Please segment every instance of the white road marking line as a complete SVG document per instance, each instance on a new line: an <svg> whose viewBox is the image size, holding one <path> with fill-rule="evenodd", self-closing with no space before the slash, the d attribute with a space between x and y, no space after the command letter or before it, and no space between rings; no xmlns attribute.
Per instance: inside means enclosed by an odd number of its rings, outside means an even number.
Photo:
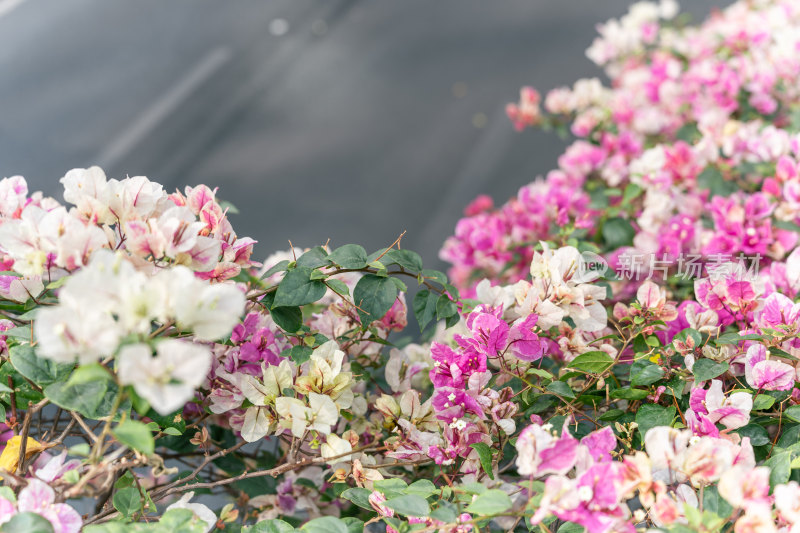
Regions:
<svg viewBox="0 0 800 533"><path fill-rule="evenodd" d="M5 0L0 2L0 18L6 15L25 1L26 0Z"/></svg>
<svg viewBox="0 0 800 533"><path fill-rule="evenodd" d="M106 148L96 159L97 164L105 167L112 166L126 155L134 148L200 86L230 59L232 54L228 47L219 47L210 52L176 84L154 103L135 121L114 140Z"/></svg>

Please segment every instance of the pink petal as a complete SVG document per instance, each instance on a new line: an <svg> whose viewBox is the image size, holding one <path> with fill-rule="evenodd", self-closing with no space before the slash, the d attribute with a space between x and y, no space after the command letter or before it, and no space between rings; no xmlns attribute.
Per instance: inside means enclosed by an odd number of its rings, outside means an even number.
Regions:
<svg viewBox="0 0 800 533"><path fill-rule="evenodd" d="M789 390L794 386L795 380L795 369L791 366L781 362L772 360L767 360L757 363L752 369L752 379L751 386L767 390Z"/></svg>

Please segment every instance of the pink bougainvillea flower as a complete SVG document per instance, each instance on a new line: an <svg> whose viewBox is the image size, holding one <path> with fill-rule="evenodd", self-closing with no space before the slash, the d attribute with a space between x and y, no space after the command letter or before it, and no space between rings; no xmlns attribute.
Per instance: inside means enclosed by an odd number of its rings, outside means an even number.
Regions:
<svg viewBox="0 0 800 533"><path fill-rule="evenodd" d="M531 314L526 317L515 322L510 329L508 337L509 345L512 354L519 359L526 361L535 361L543 357L546 347L545 342L533 331L539 317L535 314Z"/></svg>
<svg viewBox="0 0 800 533"><path fill-rule="evenodd" d="M748 424L752 407L752 395L746 392L735 392L726 397L722 389L722 380L712 380L708 390L702 387L695 387L690 394L690 406L685 415L689 426L696 435L704 435L719 436L719 431L716 426L717 423L724 425L728 429L737 429Z"/></svg>
<svg viewBox="0 0 800 533"><path fill-rule="evenodd" d="M548 474L564 474L573 468L577 460L577 454L579 441L570 435L566 420L560 436L557 435L550 424L533 424L523 429L517 440L516 447L518 452L517 465L517 470L520 475L538 477Z"/></svg>
<svg viewBox="0 0 800 533"><path fill-rule="evenodd" d="M41 515L51 523L55 533L78 533L82 525L82 520L79 514L68 504L60 503L55 503L55 494L52 488L44 482L37 479L30 479L25 487L19 494L17 504L17 512L30 512Z"/></svg>
<svg viewBox="0 0 800 533"><path fill-rule="evenodd" d="M746 354L745 375L748 384L756 389L771 390L791 390L794 386L796 376L796 372L795 368L785 363L775 360L769 360L766 347L760 344L753 344L748 349Z"/></svg>

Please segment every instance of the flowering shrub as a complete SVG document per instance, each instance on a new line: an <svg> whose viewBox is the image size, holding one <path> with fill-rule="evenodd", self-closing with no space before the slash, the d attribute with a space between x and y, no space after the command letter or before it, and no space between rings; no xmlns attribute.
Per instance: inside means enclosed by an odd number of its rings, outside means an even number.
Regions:
<svg viewBox="0 0 800 533"><path fill-rule="evenodd" d="M62 180L66 205L29 191L21 176L0 180L0 420L0 533L240 532L470 531L614 532L800 532L800 334L800 91L800 5L792 0L740 1L696 27L685 25L671 1L637 3L622 20L605 23L587 55L606 69L612 87L588 79L545 96L528 87L507 111L516 127L568 128L577 138L546 178L530 184L499 209L484 195L471 204L441 253L452 265L449 275L425 268L419 255L394 243L370 254L359 245L291 249L255 263L252 239L237 236L215 191L203 185L170 195L144 176L109 181L99 168L71 170ZM422 335L408 329L409 306Z"/></svg>

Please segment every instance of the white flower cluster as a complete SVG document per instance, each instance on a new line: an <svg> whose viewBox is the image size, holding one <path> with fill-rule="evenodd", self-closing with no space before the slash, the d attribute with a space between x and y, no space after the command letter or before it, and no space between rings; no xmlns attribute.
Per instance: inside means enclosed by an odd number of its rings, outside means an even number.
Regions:
<svg viewBox="0 0 800 533"><path fill-rule="evenodd" d="M114 354L122 339L129 334L149 334L154 322L161 324L173 322L182 330L192 332L197 339L206 341L217 340L230 332L245 309L245 296L232 284L210 284L195 277L193 272L182 266L156 270L151 277L136 268L123 254L100 249L93 257L89 265L68 278L59 292L59 305L41 309L34 323L35 335L39 344L38 352L41 356L63 362L78 360L82 363L89 363Z"/></svg>
<svg viewBox="0 0 800 533"><path fill-rule="evenodd" d="M47 275L50 280L87 265L94 251L103 248L126 251L141 262L147 261L159 264L181 264L195 271L204 273L206 278L223 280L236 276L242 267L251 267L250 256L255 240L237 237L215 195L215 191L203 185L186 188L186 195L177 192L169 196L160 185L143 176L130 177L122 180L108 179L100 167L85 169L72 169L62 179L65 201L75 206L69 209L51 198L43 198L39 192L28 198L27 183L18 175L0 182L0 253L13 260L14 271L27 276Z"/></svg>
<svg viewBox="0 0 800 533"><path fill-rule="evenodd" d="M588 332L599 331L606 327L607 319L605 308L601 302L606 296L606 287L590 284L599 276L599 272L587 271L585 261L582 255L576 248L567 246L553 251L543 242L543 251L534 253L530 269L532 281L522 280L513 285L492 287L488 280L481 281L476 288L477 300L493 306L502 305L510 318L524 317L534 313L538 316L538 326L544 329L559 325L567 317L573 320L578 329Z"/></svg>

